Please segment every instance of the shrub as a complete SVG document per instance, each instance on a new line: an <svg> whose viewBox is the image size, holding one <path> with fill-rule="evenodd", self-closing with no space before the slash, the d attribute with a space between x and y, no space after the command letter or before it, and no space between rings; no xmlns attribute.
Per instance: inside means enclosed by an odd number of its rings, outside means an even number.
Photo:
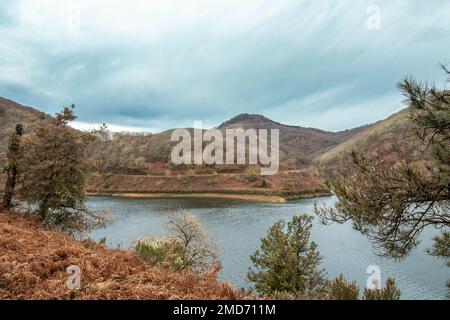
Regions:
<svg viewBox="0 0 450 320"><path fill-rule="evenodd" d="M359 293L359 289L355 282L348 282L341 273L330 285L329 294L329 299L334 300L358 300Z"/></svg>
<svg viewBox="0 0 450 320"><path fill-rule="evenodd" d="M364 295L364 299L367 300L399 300L401 295L401 291L397 288L395 284L395 280L392 278L388 278L386 282L386 284L385 288L381 289L365 289Z"/></svg>
<svg viewBox="0 0 450 320"><path fill-rule="evenodd" d="M181 242L175 238L171 238L156 240L150 237L145 237L136 241L135 240L134 248L137 254L146 262L154 266L165 269L170 269L176 271L184 269L184 264L185 250Z"/></svg>
<svg viewBox="0 0 450 320"><path fill-rule="evenodd" d="M177 239L182 245L184 250L183 263L183 269L188 269L198 273L201 273L213 269L219 264L218 255L218 248L214 241L202 226L198 218L195 216L188 214L185 210L179 209L168 214L167 228L171 237Z"/></svg>
<svg viewBox="0 0 450 320"><path fill-rule="evenodd" d="M261 248L254 253L251 257L255 269L250 269L248 276L249 280L255 283L255 288L260 294L271 297L291 297L294 299L322 299L326 297L327 285L327 281L324 277L325 273L319 266L321 261L321 257L314 242L309 242L310 233L313 218L307 214L293 217L292 221L286 224L283 220L278 221L270 228L267 236L261 240Z"/></svg>
<svg viewBox="0 0 450 320"><path fill-rule="evenodd" d="M81 243L87 248L94 248L99 245L103 246L106 245L106 239L105 237L101 238L98 242L93 239L89 237L87 238L82 240Z"/></svg>
<svg viewBox="0 0 450 320"><path fill-rule="evenodd" d="M178 210L168 215L167 228L169 232L169 237L164 239L157 240L150 237L145 237L134 242L134 249L137 254L141 256L144 261L154 266L177 271L182 270L189 270L197 273L201 273L213 270L219 264L218 257L218 250L213 240L202 227L197 217L188 214L183 210Z"/></svg>
<svg viewBox="0 0 450 320"><path fill-rule="evenodd" d="M247 176L246 179L248 182L252 183L257 181L258 177L259 176L255 174L251 174Z"/></svg>

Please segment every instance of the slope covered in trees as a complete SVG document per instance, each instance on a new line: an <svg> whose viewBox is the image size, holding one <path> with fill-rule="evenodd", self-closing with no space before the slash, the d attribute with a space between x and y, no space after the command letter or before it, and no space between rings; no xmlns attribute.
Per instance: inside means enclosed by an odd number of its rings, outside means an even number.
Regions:
<svg viewBox="0 0 450 320"><path fill-rule="evenodd" d="M37 110L33 108L24 106L17 103L13 101L0 97L0 163L3 164L6 155L7 145L10 134L14 131L16 123L21 123L28 124L33 123L39 121L45 121L45 119L48 119L48 116Z"/></svg>
<svg viewBox="0 0 450 320"><path fill-rule="evenodd" d="M409 113L408 108L374 124L338 132L330 132L312 128L285 125L271 120L261 115L241 114L221 124L218 128L223 131L233 128L280 129L280 170L286 170L300 168L320 169L319 173L330 172L351 162L350 151L356 149L362 152L375 154L391 163L396 163L399 159L416 160L429 159L429 152L423 152L423 146L417 138L409 120ZM179 171L172 174L176 175L185 173L194 174L254 172L254 168L236 165L232 166L221 166L197 168L174 168L170 163L170 157L171 147L176 143L170 142L172 130L168 130L160 133L112 133L100 136L88 145L87 156L89 170L93 172L112 174L145 175L149 174L164 175L171 171ZM49 117L36 110L0 97L0 162L4 165L7 146L7 140L13 130L16 123L20 122L24 124L25 132L29 129L29 124Z"/></svg>
<svg viewBox="0 0 450 320"><path fill-rule="evenodd" d="M90 161L95 170L103 173L107 172L133 174L148 174L149 165L156 162L169 163L171 148L174 144L170 140L172 129L161 133L155 134L131 133L115 133L108 139L100 139L91 145L89 156ZM304 168L309 165L314 157L321 154L330 148L340 144L369 126L365 126L339 132L330 132L312 128L284 125L271 120L261 115L241 114L225 122L218 127L224 134L227 129L239 128L246 129L278 129L280 133L280 161L282 169L289 169ZM233 171L242 171L242 168L238 168ZM217 170L223 170L218 166Z"/></svg>
<svg viewBox="0 0 450 320"><path fill-rule="evenodd" d="M321 173L327 176L337 169L349 166L352 162L351 151L356 150L364 155L376 156L393 165L400 160L416 161L429 160L432 154L426 148L417 136L410 118L410 109L406 108L383 120L379 121L370 127L359 133L353 137L318 156L313 161L313 166L321 171Z"/></svg>
<svg viewBox="0 0 450 320"><path fill-rule="evenodd" d="M244 113L237 116L221 124L218 129L224 130L232 128L237 128L272 129L278 129L280 132L280 161L286 165L297 168L303 168L311 163L311 160L316 156L321 154L327 150L342 143L370 126L367 125L339 132L334 132L317 129L298 126L292 126L279 123L258 114L248 114Z"/></svg>
<svg viewBox="0 0 450 320"><path fill-rule="evenodd" d="M147 174L152 163L167 163L170 159L171 146L175 144L170 141L172 130L168 130L160 133L116 133L100 137L89 146L88 157L92 170L107 173L140 174ZM225 122L218 127L222 131L233 128L280 129L280 160L282 168L304 168L310 164L313 158L351 138L369 126L364 126L339 132L332 132L311 128L285 125L271 120L261 115L241 114ZM9 133L19 121L23 123L26 130L29 123L35 122L42 118L49 119L39 111L32 108L23 106L10 100L0 98L0 158L3 163ZM241 171L242 167L236 170Z"/></svg>

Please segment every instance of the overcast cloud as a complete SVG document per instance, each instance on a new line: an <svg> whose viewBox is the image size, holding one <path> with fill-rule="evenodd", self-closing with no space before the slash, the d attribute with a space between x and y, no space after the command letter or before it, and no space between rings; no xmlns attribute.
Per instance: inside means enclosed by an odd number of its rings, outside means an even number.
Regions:
<svg viewBox="0 0 450 320"><path fill-rule="evenodd" d="M402 108L402 97L394 85L405 76L412 75L422 80L438 80L442 78L437 66L439 62L450 62L450 2L446 0L417 1L401 0L380 0L374 3L381 9L381 30L369 30L366 25L368 8L374 1L327 0L323 1L279 0L198 0L122 1L0 0L0 95L51 113L58 111L63 105L75 103L80 126L105 122L119 129L136 128L140 130L157 131L173 127L192 126L194 120L202 120L208 126L214 126L242 112L260 113L282 123L338 130L376 121Z"/></svg>

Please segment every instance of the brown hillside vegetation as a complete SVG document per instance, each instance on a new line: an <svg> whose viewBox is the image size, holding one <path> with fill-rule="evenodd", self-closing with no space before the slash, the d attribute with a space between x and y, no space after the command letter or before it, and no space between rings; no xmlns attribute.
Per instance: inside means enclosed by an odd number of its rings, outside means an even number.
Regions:
<svg viewBox="0 0 450 320"><path fill-rule="evenodd" d="M37 121L43 117L47 117L43 113L37 110L30 107L23 106L13 101L0 97L0 164L3 164L7 142L9 137L9 133L15 128L16 123L20 123L27 124Z"/></svg>
<svg viewBox="0 0 450 320"><path fill-rule="evenodd" d="M416 161L427 160L430 158L430 154L415 133L412 123L409 118L411 109L407 108L387 118L376 123L372 126L348 140L324 153L314 159L313 163L315 167L328 174L337 168L342 168L347 166L351 160L350 151L355 150L367 156L375 156L391 164L404 160L415 162Z"/></svg>
<svg viewBox="0 0 450 320"><path fill-rule="evenodd" d="M88 158L92 169L104 173L141 174L149 173L148 167L154 162L169 162L171 149L177 142L170 142L172 130L168 130L161 133L152 134L136 133L114 133L110 139L98 139L89 147ZM347 140L368 127L366 126L339 132L330 132L312 128L284 125L273 121L261 115L241 114L217 127L225 134L226 129L278 129L280 133L280 155L281 171L285 168L304 168L309 165L314 157ZM216 171L217 167L213 166Z"/></svg>
<svg viewBox="0 0 450 320"><path fill-rule="evenodd" d="M249 298L234 290L229 284L218 282L215 271L201 276L186 272L172 272L155 268L148 265L132 252L108 248L87 242L79 242L70 237L57 232L43 229L40 223L16 214L0 213L0 299L238 299ZM81 268L81 289L76 291L69 290L66 285L67 277L66 268L75 264Z"/></svg>
<svg viewBox="0 0 450 320"><path fill-rule="evenodd" d="M108 175L92 174L88 176L86 188L89 192L108 194L133 193L149 194L154 193L176 193L180 194L197 193L208 193L227 194L231 193L240 194L248 194L272 196L278 196L290 199L330 194L324 183L305 170L297 170L295 171L284 171L272 176L262 176L258 174L218 174L167 176L129 175Z"/></svg>
<svg viewBox="0 0 450 320"><path fill-rule="evenodd" d="M278 129L280 133L280 161L281 163L294 168L304 168L309 165L314 157L339 144L349 139L370 126L363 126L338 132L327 131L314 128L309 128L298 126L285 125L272 120L258 114L251 114L243 113L221 124L218 129L224 130L233 128L274 129Z"/></svg>
<svg viewBox="0 0 450 320"><path fill-rule="evenodd" d="M169 164L171 147L177 143L170 141L172 130L168 130L160 133L115 133L110 137L102 136L90 145L87 156L91 170L103 173L142 174L149 174L149 166L155 163L162 162ZM241 114L225 122L218 127L222 132L230 128L280 129L280 158L281 170L300 168L304 168L310 164L313 158L351 138L369 126L364 126L349 130L337 132L332 132L311 128L285 125L271 120L261 115ZM37 110L0 97L0 162L3 163L2 153L6 148L8 132L12 130L17 122L22 122L26 130L31 122L36 121L43 114ZM213 168L220 173L220 168ZM243 169L236 166L237 169Z"/></svg>
<svg viewBox="0 0 450 320"><path fill-rule="evenodd" d="M326 187L320 180L305 171L286 171L292 168L285 163L294 165L298 162L296 144L290 145L290 134L285 136L285 132L290 132L300 139L297 144L302 146L301 150L317 150L346 139L354 134L353 130L335 134L315 129L285 126L258 115L242 115L232 119L220 127L222 131L232 127L257 128L275 128L280 129L282 139L280 152L282 160L279 174L271 177L260 177L258 166L240 165L193 166L173 166L170 162L169 155L174 142L170 143L171 130L156 134L132 133L115 133L112 137L107 134L100 135L88 146L87 159L89 171L93 173L88 181L87 190L98 193L205 193L209 192L225 194L236 193L294 198L323 194L327 192ZM30 129L30 124L47 117L37 110L21 105L9 100L0 98L0 131L3 135L0 141L0 163L5 163L4 154L9 134L17 122L23 123L26 131ZM4 174L0 174L0 190L4 189ZM322 141L315 146L310 144Z"/></svg>

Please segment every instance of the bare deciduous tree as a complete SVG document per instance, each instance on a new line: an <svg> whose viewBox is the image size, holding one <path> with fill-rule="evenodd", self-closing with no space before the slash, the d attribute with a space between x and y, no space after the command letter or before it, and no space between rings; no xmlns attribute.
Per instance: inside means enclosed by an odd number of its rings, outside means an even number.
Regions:
<svg viewBox="0 0 450 320"><path fill-rule="evenodd" d="M217 246L213 240L202 226L198 218L195 216L188 214L184 209L180 209L168 214L167 228L171 236L177 238L185 249L183 261L185 268L198 272L202 272L212 269L218 265L218 251Z"/></svg>

